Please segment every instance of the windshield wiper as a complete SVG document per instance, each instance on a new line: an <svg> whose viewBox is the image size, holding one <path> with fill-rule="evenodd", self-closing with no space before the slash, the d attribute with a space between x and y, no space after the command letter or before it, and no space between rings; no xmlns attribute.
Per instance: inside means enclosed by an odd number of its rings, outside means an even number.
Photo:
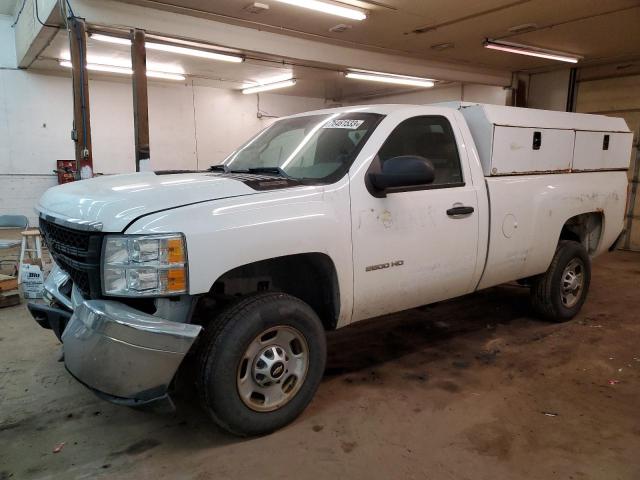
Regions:
<svg viewBox="0 0 640 480"><path fill-rule="evenodd" d="M220 165L214 165L209 167L208 171L221 171L225 173L229 173L229 169L226 165L222 164L218 164Z"/></svg>
<svg viewBox="0 0 640 480"><path fill-rule="evenodd" d="M231 169L226 165L220 164L209 167L208 171L221 171L225 173L232 173L257 174L261 173L268 174L272 174L286 178L291 178L279 167L253 167L245 169Z"/></svg>
<svg viewBox="0 0 640 480"><path fill-rule="evenodd" d="M247 172L252 173L260 173L275 174L282 177L289 178L289 174L288 176L281 167L253 167L247 169Z"/></svg>

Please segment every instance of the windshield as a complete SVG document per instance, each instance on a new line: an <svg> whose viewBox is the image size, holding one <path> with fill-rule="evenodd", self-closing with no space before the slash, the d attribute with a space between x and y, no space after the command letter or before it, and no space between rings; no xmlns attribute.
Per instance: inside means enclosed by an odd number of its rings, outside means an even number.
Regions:
<svg viewBox="0 0 640 480"><path fill-rule="evenodd" d="M362 147L383 116L371 113L341 112L342 113L310 115L285 119L276 122L262 131L233 153L223 163L225 170L230 171L273 173L301 180L333 180L342 176L348 169Z"/></svg>

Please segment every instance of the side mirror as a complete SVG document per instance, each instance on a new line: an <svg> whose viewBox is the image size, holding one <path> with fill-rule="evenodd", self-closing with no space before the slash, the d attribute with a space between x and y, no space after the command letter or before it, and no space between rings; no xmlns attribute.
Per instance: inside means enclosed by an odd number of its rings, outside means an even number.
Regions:
<svg viewBox="0 0 640 480"><path fill-rule="evenodd" d="M380 191L384 191L391 188L406 187L428 184L432 183L435 177L435 170L431 161L423 157L410 155L406 155L391 158L385 161L382 166L382 171L377 173L373 172L368 174L369 181L374 188Z"/></svg>

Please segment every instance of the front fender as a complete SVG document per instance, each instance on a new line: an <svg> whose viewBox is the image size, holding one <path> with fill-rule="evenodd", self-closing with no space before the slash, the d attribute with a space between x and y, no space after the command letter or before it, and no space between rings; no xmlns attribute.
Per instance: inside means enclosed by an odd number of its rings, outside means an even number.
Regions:
<svg viewBox="0 0 640 480"><path fill-rule="evenodd" d="M238 267L263 260L298 254L317 252L327 255L335 265L340 292L340 324L348 323L353 303L352 285L351 222L349 204L348 176L335 184L327 186L305 186L266 192L248 197L223 199L179 208L146 216L138 220L126 230L127 234L182 232L186 236L189 267L189 293L193 295L207 293L215 281L225 273Z"/></svg>

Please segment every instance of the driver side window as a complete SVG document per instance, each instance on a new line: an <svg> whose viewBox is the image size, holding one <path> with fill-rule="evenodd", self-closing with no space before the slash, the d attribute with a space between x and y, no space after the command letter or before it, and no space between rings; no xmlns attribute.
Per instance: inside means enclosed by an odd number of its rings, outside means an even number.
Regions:
<svg viewBox="0 0 640 480"><path fill-rule="evenodd" d="M381 168L385 161L391 158L407 155L424 157L432 162L435 170L435 178L432 185L461 184L463 180L459 156L455 137L449 121L445 117L439 116L420 116L405 120L394 129L385 142L378 153Z"/></svg>

